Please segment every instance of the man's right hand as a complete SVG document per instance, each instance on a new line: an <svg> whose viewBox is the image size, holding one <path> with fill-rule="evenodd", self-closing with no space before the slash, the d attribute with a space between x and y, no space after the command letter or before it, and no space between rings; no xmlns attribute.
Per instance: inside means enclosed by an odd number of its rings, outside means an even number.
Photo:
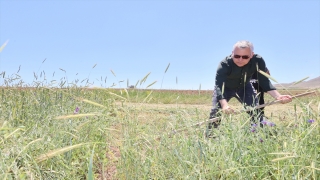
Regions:
<svg viewBox="0 0 320 180"><path fill-rule="evenodd" d="M226 114L231 114L235 113L235 111L229 107L228 102L224 99L220 99L222 100L219 100L221 107L222 112Z"/></svg>
<svg viewBox="0 0 320 180"><path fill-rule="evenodd" d="M223 107L222 110L223 113L228 114L234 114L235 112L233 109L228 106L227 107Z"/></svg>

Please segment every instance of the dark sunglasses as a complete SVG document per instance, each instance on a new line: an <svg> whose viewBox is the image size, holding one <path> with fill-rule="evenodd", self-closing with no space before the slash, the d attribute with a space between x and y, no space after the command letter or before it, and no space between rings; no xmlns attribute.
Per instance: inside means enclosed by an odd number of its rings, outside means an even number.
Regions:
<svg viewBox="0 0 320 180"><path fill-rule="evenodd" d="M238 59L239 58L243 57L241 58L243 59L249 59L250 57L246 55L242 56L238 55L234 55L233 57Z"/></svg>

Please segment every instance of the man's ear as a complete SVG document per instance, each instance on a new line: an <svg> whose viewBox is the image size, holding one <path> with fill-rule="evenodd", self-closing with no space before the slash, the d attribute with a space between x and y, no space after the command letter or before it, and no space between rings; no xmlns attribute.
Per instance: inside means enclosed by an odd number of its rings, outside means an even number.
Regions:
<svg viewBox="0 0 320 180"><path fill-rule="evenodd" d="M254 53L253 51L251 54L251 59L253 57Z"/></svg>

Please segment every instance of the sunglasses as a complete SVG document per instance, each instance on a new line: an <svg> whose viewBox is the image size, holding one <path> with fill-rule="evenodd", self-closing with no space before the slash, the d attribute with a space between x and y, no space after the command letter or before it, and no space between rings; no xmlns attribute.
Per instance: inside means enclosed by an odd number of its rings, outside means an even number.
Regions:
<svg viewBox="0 0 320 180"><path fill-rule="evenodd" d="M243 59L249 59L250 57L246 55L242 56L238 55L234 55L233 57L238 59L239 58L243 57L241 58Z"/></svg>

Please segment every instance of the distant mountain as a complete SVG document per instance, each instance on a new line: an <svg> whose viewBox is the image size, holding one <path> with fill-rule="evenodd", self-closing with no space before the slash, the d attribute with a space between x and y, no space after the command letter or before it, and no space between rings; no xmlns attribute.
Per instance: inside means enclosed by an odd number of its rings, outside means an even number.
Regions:
<svg viewBox="0 0 320 180"><path fill-rule="evenodd" d="M320 76L306 81L301 82L295 85L292 85L296 82L288 83L286 83L274 84L275 87L280 89L284 87L287 88L302 89L319 88L320 88Z"/></svg>

